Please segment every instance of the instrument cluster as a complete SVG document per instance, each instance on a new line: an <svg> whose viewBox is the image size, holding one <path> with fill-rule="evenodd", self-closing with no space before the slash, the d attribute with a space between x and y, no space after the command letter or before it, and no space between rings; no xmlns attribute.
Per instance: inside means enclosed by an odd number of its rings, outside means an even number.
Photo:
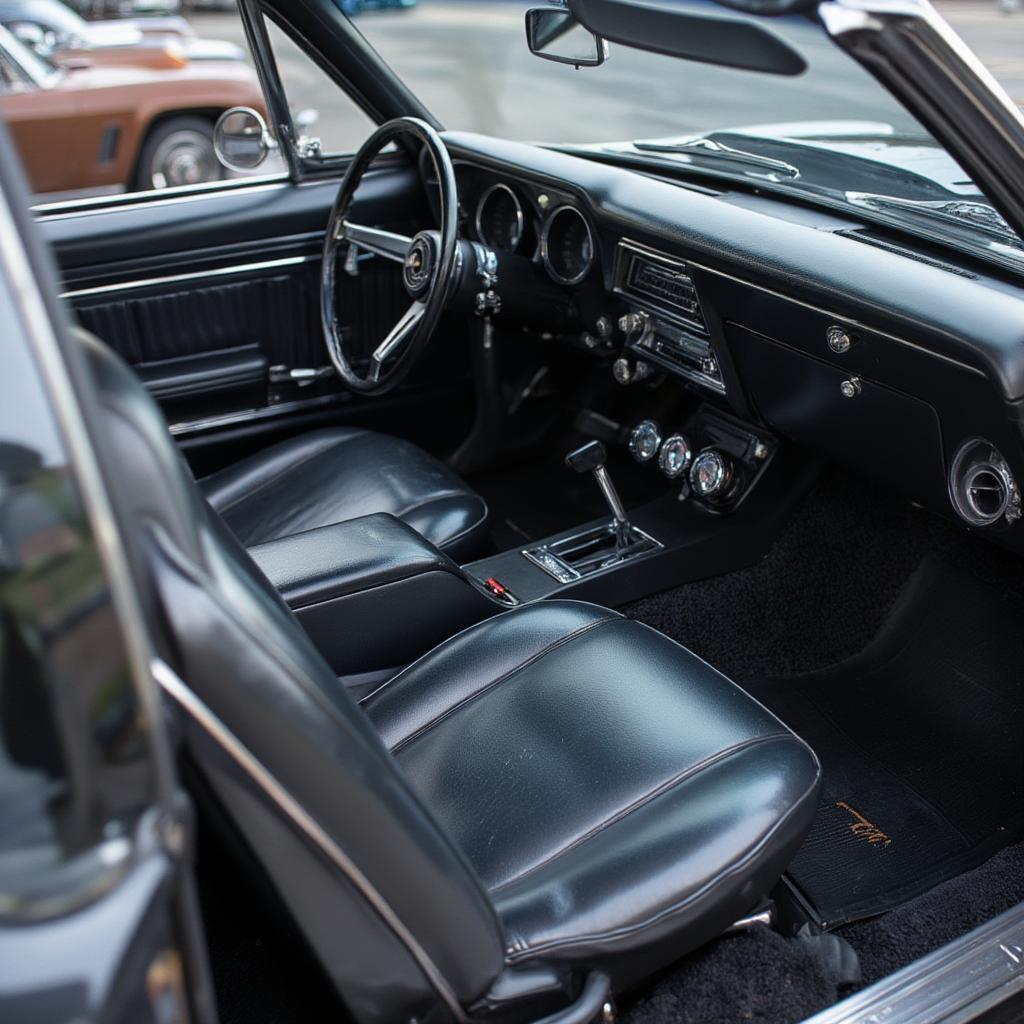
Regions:
<svg viewBox="0 0 1024 1024"><path fill-rule="evenodd" d="M593 231L587 217L568 197L555 194L541 187L524 183L503 181L477 182L471 169L463 167L465 180L460 182L460 191L477 198L466 218L471 223L476 239L493 249L524 256L541 265L554 283L567 287L579 286L590 274L597 262L597 248Z"/></svg>

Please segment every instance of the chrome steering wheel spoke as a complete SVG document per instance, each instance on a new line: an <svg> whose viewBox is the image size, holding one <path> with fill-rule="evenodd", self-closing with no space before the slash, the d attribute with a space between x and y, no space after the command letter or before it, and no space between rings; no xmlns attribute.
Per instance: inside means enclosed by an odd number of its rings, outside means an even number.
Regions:
<svg viewBox="0 0 1024 1024"><path fill-rule="evenodd" d="M412 241L410 237L370 226L357 224L345 220L341 222L338 232L339 239L355 245L360 249L402 264L405 259Z"/></svg>
<svg viewBox="0 0 1024 1024"><path fill-rule="evenodd" d="M395 389L414 366L438 324L461 272L457 183L451 157L442 138L432 126L414 117L399 117L378 126L349 163L335 199L325 231L320 268L320 314L325 345L333 366L349 390L366 395L379 395ZM413 237L350 220L356 190L379 153L396 139L410 136L429 158L437 177L437 229L421 230ZM398 271L409 308L374 350L363 339L356 345L360 324L349 321L344 331L337 307L338 275L342 270L353 278L359 278L357 259L361 253L373 254L390 263L392 271L381 265L382 280ZM378 300L391 302L392 289L377 290L375 275L371 288L372 302L365 304L375 308ZM354 285L346 278L346 299Z"/></svg>
<svg viewBox="0 0 1024 1024"><path fill-rule="evenodd" d="M417 300L408 309L372 354L369 372L369 379L374 382L379 381L385 361L395 355L406 344L425 313L426 309L425 303Z"/></svg>

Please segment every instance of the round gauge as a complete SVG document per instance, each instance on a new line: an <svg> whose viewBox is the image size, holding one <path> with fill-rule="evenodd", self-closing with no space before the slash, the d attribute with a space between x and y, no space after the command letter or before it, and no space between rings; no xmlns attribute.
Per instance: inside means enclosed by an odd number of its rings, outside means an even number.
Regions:
<svg viewBox="0 0 1024 1024"><path fill-rule="evenodd" d="M661 445L661 436L656 423L651 420L645 420L638 424L631 433L628 445L631 455L639 462L648 462L656 456Z"/></svg>
<svg viewBox="0 0 1024 1024"><path fill-rule="evenodd" d="M686 437L680 434L674 434L667 438L661 446L658 463L663 474L670 479L676 479L685 473L689 467L693 455L691 446Z"/></svg>
<svg viewBox="0 0 1024 1024"><path fill-rule="evenodd" d="M593 239L587 222L579 211L570 206L562 206L552 212L544 226L541 242L542 258L549 275L561 285L574 285L582 281L592 267L594 256Z"/></svg>
<svg viewBox="0 0 1024 1024"><path fill-rule="evenodd" d="M519 199L510 187L502 183L497 183L485 191L477 206L475 222L478 238L487 245L493 248L511 252L515 250L523 237L524 225L524 214Z"/></svg>
<svg viewBox="0 0 1024 1024"><path fill-rule="evenodd" d="M721 499L728 491L733 479L732 466L728 459L716 449L711 448L704 451L694 460L690 474L691 485L698 496L710 499Z"/></svg>

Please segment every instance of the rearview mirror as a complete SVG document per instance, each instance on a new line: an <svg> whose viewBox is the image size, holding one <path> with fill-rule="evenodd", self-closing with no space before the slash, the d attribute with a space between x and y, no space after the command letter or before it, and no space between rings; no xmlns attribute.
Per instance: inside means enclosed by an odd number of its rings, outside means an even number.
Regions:
<svg viewBox="0 0 1024 1024"><path fill-rule="evenodd" d="M526 11L526 30L528 46L531 52L544 59L581 67L592 67L602 65L608 55L606 42L582 26L570 11L563 8L533 8Z"/></svg>
<svg viewBox="0 0 1024 1024"><path fill-rule="evenodd" d="M263 163L270 151L276 147L276 143L270 135L265 121L257 111L247 107L235 107L224 112L217 121L214 130L214 148L219 161L231 170L244 172L251 171Z"/></svg>

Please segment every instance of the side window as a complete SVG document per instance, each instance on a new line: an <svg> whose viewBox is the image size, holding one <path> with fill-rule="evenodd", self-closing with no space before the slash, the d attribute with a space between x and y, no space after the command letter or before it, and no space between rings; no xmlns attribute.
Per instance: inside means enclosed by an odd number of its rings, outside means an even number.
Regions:
<svg viewBox="0 0 1024 1024"><path fill-rule="evenodd" d="M58 0L0 4L0 110L16 143L38 204L153 189L168 189L240 177L242 172L228 171L216 157L212 131L220 113L234 106L251 107L265 116L266 105L237 8L219 3L181 5L181 13L159 13L160 4L68 4ZM280 157L265 162L254 173L265 176L285 170ZM142 8L160 15L139 17ZM79 11L99 11L87 20Z"/></svg>
<svg viewBox="0 0 1024 1024"><path fill-rule="evenodd" d="M280 78L282 82L300 148L309 156L323 155L327 157L354 153L377 126L332 79L281 29L268 18L265 23Z"/></svg>

